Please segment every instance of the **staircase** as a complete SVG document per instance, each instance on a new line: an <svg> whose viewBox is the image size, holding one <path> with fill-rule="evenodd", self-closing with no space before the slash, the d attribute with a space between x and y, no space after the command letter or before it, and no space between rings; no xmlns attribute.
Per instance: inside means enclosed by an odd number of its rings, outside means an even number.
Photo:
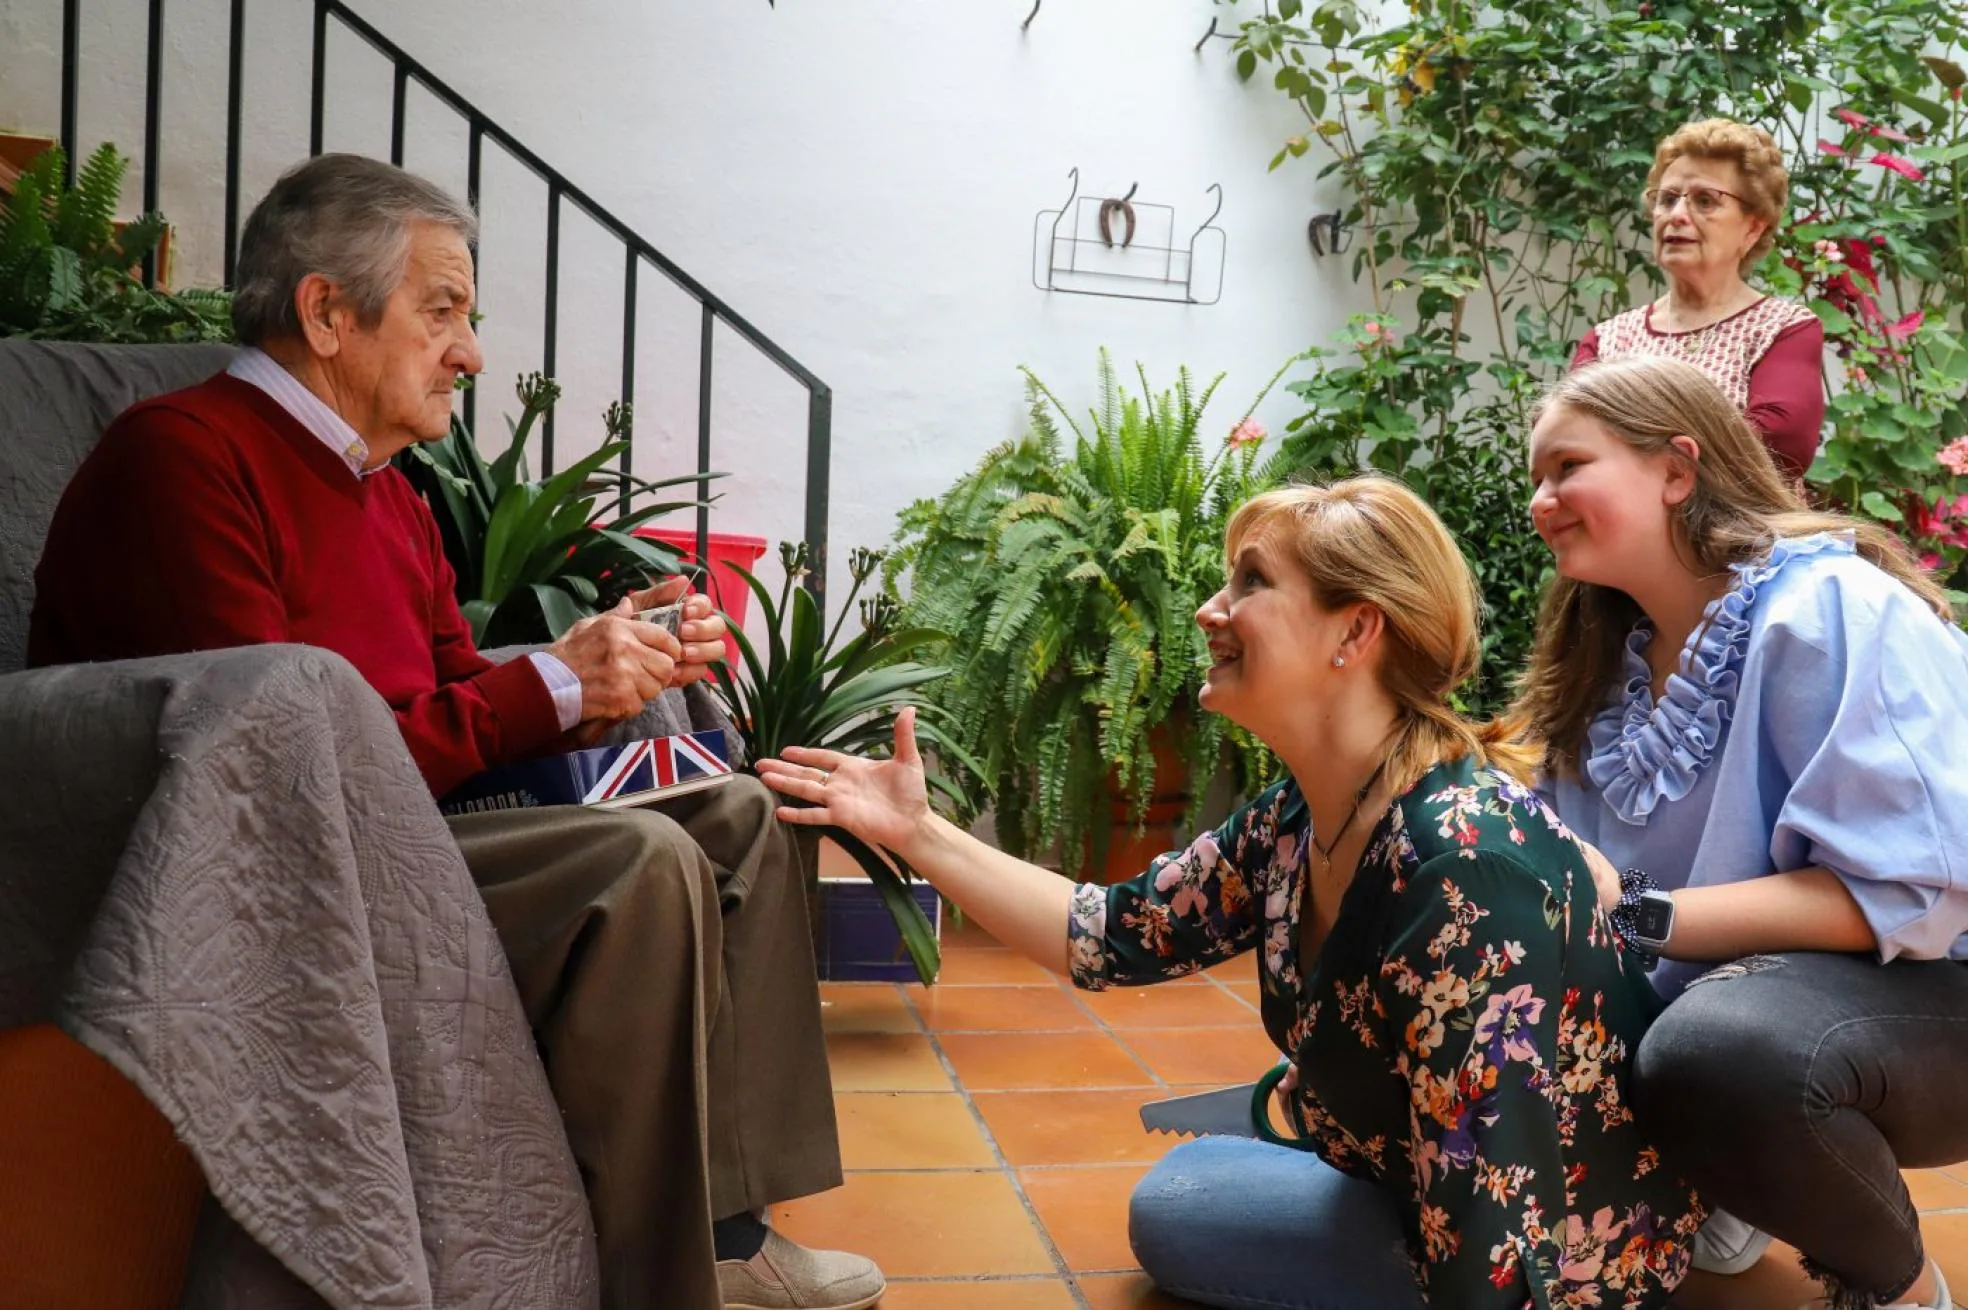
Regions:
<svg viewBox="0 0 1968 1310"><path fill-rule="evenodd" d="M719 324L807 391L804 529L814 566L807 583L824 607L832 404L829 386L648 241L340 0L255 0L255 21L277 6L306 11L311 24L308 153L322 153L325 120L337 89L330 70L330 47L351 36L390 64L392 87L388 159L400 166L405 160L409 93L442 106L464 130L467 198L477 211L488 148L521 166L545 185L545 241L540 276L540 371L554 376L560 339L561 230L569 210L580 213L621 248L622 314L619 335L619 399L632 407L635 399L639 289L644 272L651 269L697 306L699 328L696 473L707 478L713 465L713 387ZM214 72L223 64L226 90L223 185L225 213L217 236L226 280L231 281L246 201L241 186L246 74L253 51L247 50L246 0L229 0L229 24L223 48L208 51ZM143 212L156 211L162 169L197 166L197 160L167 152L161 128L166 0L144 0L146 45L142 146L138 155L143 181ZM60 136L73 178L80 138L82 0L46 0L60 6ZM10 193L22 169L56 138L0 134L0 193ZM170 285L169 235L143 276L154 286ZM555 468L554 418L550 411L541 425L539 452L544 474ZM708 560L709 506L697 510L697 557ZM207 242L214 236L199 226L177 233L178 244ZM464 418L476 430L476 393L463 394ZM620 465L625 500L632 453L625 449ZM698 499L708 499L709 481L698 482ZM118 7L136 15L136 0L126 0ZM487 324L488 341L501 325ZM632 425L621 437L633 442Z"/></svg>

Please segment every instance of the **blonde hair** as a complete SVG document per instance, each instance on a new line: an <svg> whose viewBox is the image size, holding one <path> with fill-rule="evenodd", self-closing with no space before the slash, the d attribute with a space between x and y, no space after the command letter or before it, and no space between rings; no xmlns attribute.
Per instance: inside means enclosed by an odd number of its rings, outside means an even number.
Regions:
<svg viewBox="0 0 1968 1310"><path fill-rule="evenodd" d="M1655 188L1666 169L1683 157L1734 163L1742 178L1741 202L1751 216L1765 221L1766 229L1744 257L1740 266L1746 273L1773 247L1779 222L1787 210L1789 174L1781 151L1773 137L1764 129L1725 118L1712 118L1685 124L1659 143L1647 180L1648 189Z"/></svg>
<svg viewBox="0 0 1968 1310"><path fill-rule="evenodd" d="M1540 764L1539 754L1508 721L1472 724L1449 707L1448 696L1475 673L1479 660L1479 594L1473 574L1450 533L1427 504L1400 482L1382 475L1365 475L1322 485L1299 485L1268 491L1243 504L1231 518L1226 535L1226 562L1256 533L1270 533L1291 552L1308 579L1316 602L1330 610L1364 602L1377 608L1386 620L1378 681L1397 706L1403 721L1385 772L1397 795L1437 764L1473 755L1479 766L1495 767L1528 784Z"/></svg>
<svg viewBox="0 0 1968 1310"><path fill-rule="evenodd" d="M1951 622L1951 609L1940 587L1922 570L1903 543L1876 524L1841 514L1812 511L1777 470L1759 436L1713 383L1693 365L1669 358L1638 356L1583 366L1549 387L1537 411L1539 418L1553 406L1564 406L1596 419L1636 453L1688 460L1670 441L1685 434L1699 446L1694 489L1671 513L1673 530L1697 574L1718 574L1733 565L1765 557L1777 541L1828 532L1851 535L1859 555L1910 588L1939 615ZM1622 590L1562 577L1555 578L1542 600L1534 649L1512 711L1546 750L1548 765L1561 777L1577 778L1588 726L1623 677L1623 646L1630 631L1644 614Z"/></svg>

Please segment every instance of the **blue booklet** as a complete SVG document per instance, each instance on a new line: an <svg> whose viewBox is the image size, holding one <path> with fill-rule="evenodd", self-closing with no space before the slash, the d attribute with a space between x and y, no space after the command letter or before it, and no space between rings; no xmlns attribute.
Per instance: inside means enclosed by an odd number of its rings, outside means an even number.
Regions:
<svg viewBox="0 0 1968 1310"><path fill-rule="evenodd" d="M584 805L602 808L624 808L654 803L723 783L733 776L723 731L713 730L637 740L518 762L478 774L441 799L440 810L447 815L554 805Z"/></svg>

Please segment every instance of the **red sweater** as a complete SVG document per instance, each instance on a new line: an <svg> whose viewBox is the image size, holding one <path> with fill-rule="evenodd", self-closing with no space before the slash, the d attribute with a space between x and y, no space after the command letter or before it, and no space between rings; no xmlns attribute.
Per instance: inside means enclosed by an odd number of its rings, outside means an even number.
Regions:
<svg viewBox="0 0 1968 1310"><path fill-rule="evenodd" d="M28 648L28 665L134 658L264 643L304 643L344 656L385 699L433 793L440 796L474 773L538 749L560 735L552 697L529 660L494 666L477 652L454 597L454 580L429 509L393 467L361 478L260 389L222 373L200 385L136 405L116 419L67 487L58 505L38 569Z"/></svg>
<svg viewBox="0 0 1968 1310"><path fill-rule="evenodd" d="M1824 336L1821 324L1813 317L1780 330L1765 353L1751 365L1744 415L1761 436L1780 470L1789 480L1799 480L1816 457L1826 406L1822 370ZM1574 353L1573 369L1598 359L1602 350L1597 326L1589 332Z"/></svg>

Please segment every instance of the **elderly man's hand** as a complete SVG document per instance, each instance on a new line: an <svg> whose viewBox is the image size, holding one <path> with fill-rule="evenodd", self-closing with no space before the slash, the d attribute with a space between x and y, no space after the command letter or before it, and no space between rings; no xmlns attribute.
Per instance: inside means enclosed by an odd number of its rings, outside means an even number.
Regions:
<svg viewBox="0 0 1968 1310"><path fill-rule="evenodd" d="M679 686L709 678L710 665L724 661L726 650L723 640L727 626L707 595L700 593L686 594L690 579L679 575L627 597L627 603L635 610L681 603L682 613L678 634L681 640L681 654L669 685Z"/></svg>
<svg viewBox="0 0 1968 1310"><path fill-rule="evenodd" d="M677 638L658 625L634 620L635 597L627 598L609 612L579 621L546 650L561 660L580 681L582 690L582 723L627 719L641 712L644 704L675 683L682 650Z"/></svg>

